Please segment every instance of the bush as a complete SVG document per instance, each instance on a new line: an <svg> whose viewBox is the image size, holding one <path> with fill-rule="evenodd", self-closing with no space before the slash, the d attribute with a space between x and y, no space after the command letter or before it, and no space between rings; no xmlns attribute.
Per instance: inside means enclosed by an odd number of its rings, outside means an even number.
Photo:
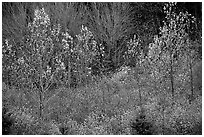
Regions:
<svg viewBox="0 0 204 137"><path fill-rule="evenodd" d="M197 62L193 67L193 81L194 89L197 91L201 91L198 93L202 95L202 61L199 62Z"/></svg>
<svg viewBox="0 0 204 137"><path fill-rule="evenodd" d="M4 107L2 109L2 135L7 135L12 134L11 126L13 125L14 121L15 120L11 119L7 113L8 110Z"/></svg>

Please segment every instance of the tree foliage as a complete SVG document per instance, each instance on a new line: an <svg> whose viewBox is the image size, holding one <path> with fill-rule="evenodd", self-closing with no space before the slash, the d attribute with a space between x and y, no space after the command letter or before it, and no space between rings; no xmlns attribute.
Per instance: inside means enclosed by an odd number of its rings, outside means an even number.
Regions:
<svg viewBox="0 0 204 137"><path fill-rule="evenodd" d="M45 12L44 8L41 9L36 9L34 21L28 25L27 35L21 38L21 42L17 45L14 40L6 39L3 48L3 59L4 71L12 71L13 85L20 88L26 87L30 89L37 89L39 92L39 102L41 106L43 104L45 95L53 84L61 85L65 86L68 82L70 88L71 83L73 83L74 78L77 79L78 84L83 83L85 79L87 79L90 74L90 70L88 66L92 61L92 60L97 53L95 45L96 43L94 40L93 34L83 25L81 31L77 36L77 42L73 42L73 37L70 36L68 30L62 32L60 24L51 26L49 17ZM10 64L6 63L8 60ZM3 73L6 75L7 73Z"/></svg>

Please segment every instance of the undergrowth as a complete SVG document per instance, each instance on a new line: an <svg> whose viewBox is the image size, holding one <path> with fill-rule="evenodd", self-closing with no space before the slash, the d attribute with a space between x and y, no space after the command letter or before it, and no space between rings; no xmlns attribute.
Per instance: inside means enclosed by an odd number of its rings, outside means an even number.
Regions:
<svg viewBox="0 0 204 137"><path fill-rule="evenodd" d="M147 88L143 88L142 105L143 113L141 113L141 109L139 105L138 91L135 86L126 88L125 83L119 85L121 86L117 90L114 84L106 83L103 81L100 82L84 87L69 90L65 88L58 89L54 92L61 92L48 101L45 107L43 120L39 118L37 114L38 112L37 107L25 107L28 105L21 105L24 104L29 103L29 99L32 103L32 100L28 98L23 100L19 97L27 97L25 96L15 96L15 92L19 94L18 90L7 88L3 89L4 96L3 97L3 134L10 134L19 135L23 134L28 135L56 134L73 135L124 135L137 134L139 135L144 134L148 135L165 134L173 134L177 135L180 134L184 135L189 134L202 134L202 110L201 112L202 104L202 97L195 98L191 104L185 96L178 94L173 105L172 106L171 93L165 93L165 100L160 92L152 92L155 94L146 94L151 89ZM21 99L20 103L14 105L12 99ZM14 94L10 96L9 91ZM131 83L126 83L127 84L131 85ZM37 104L31 104L34 106Z"/></svg>

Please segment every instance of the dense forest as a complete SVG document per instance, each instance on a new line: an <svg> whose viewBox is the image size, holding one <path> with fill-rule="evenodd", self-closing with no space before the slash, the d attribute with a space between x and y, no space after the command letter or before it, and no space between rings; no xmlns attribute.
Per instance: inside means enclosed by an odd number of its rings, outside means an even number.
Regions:
<svg viewBox="0 0 204 137"><path fill-rule="evenodd" d="M55 2L38 3L2 2L2 134L19 135L42 135L46 134L59 135L202 135L202 3L142 2L73 2L69 3Z"/></svg>

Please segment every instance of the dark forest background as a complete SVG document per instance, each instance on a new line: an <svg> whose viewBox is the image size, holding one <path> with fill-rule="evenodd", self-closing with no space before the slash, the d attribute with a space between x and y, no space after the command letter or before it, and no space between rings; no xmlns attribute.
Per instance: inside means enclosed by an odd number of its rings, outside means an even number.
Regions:
<svg viewBox="0 0 204 137"><path fill-rule="evenodd" d="M64 29L69 29L70 33L73 37L80 33L80 29L82 24L90 28L90 31L94 33L97 43L103 43L105 50L106 58L102 59L101 63L109 70L113 71L121 66L125 61L117 51L120 50L122 54L127 50L126 43L129 40L135 35L140 38L141 42L141 46L142 50L146 53L148 52L148 44L153 41L154 35L159 35L159 28L163 26L163 22L165 19L165 14L163 10L164 3L124 3L119 10L112 5L113 3L86 3L80 2L82 3L2 3L3 32L3 38L14 37L20 37L23 35L22 31L27 27L28 23L33 21L34 17L34 12L37 7L45 7L49 10L51 18L51 22L56 23L60 23ZM179 3L178 1L176 12L178 13L184 11L189 13L196 18L196 24L189 33L191 39L201 41L202 22L202 7L201 3L197 2L185 2ZM17 22L13 21L13 16L22 15ZM70 13L62 10L69 7ZM120 13L118 14L114 14L113 9ZM130 62L128 65L135 65ZM124 4L124 9L125 10L121 9ZM117 61L112 58L118 58ZM99 63L95 66L99 67ZM96 17L100 15L100 18ZM110 19L106 18L110 16ZM14 28L11 26L15 26Z"/></svg>

